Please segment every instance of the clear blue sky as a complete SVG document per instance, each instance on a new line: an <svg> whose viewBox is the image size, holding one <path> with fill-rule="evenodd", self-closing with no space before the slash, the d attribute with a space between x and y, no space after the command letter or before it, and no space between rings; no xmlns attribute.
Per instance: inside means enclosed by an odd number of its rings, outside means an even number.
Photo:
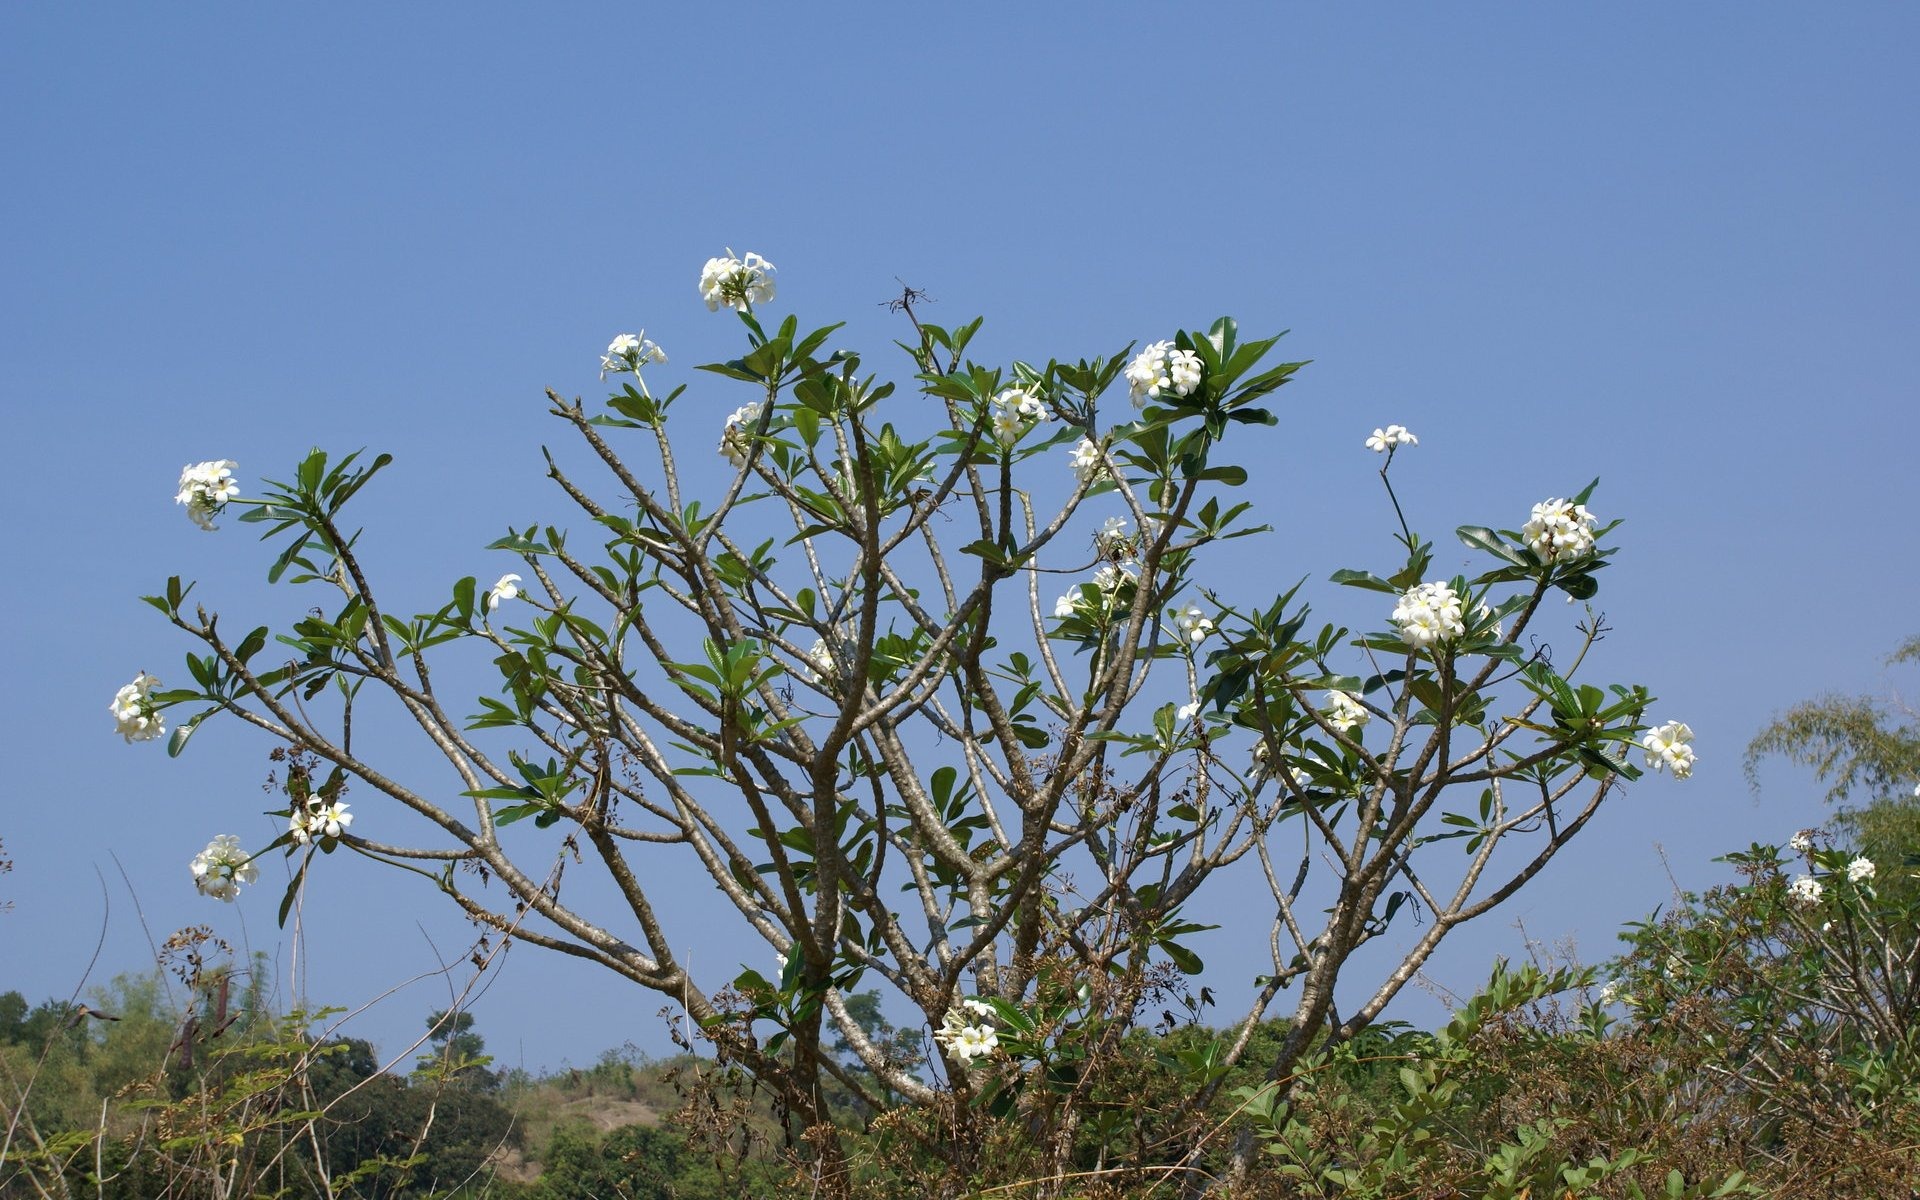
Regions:
<svg viewBox="0 0 1920 1200"><path fill-rule="evenodd" d="M940 321L987 315L980 353L1000 359L1100 353L1232 312L1249 331L1290 328L1290 354L1316 360L1286 392L1253 497L1278 530L1232 588L1251 595L1390 553L1363 435L1392 420L1423 438L1396 471L1418 527L1436 537L1464 522L1517 526L1531 502L1604 478L1593 507L1627 522L1600 600L1615 628L1603 674L1647 684L1700 735L1697 778L1639 784L1508 911L1461 935L1433 974L1464 988L1526 932L1604 957L1620 922L1646 913L1682 884L1716 880L1715 854L1819 820L1816 792L1782 769L1756 801L1739 776L1740 748L1774 709L1812 693L1883 688L1878 658L1916 628L1912 354L1920 324L1919 10L1908 4L1435 5L1135 5L827 6L9 5L0 13L0 388L10 457L23 474L5 595L0 834L17 867L0 885L0 985L39 998L71 988L105 927L99 975L142 967L154 939L193 921L281 957L271 885L228 907L194 895L184 865L213 832L265 833L264 744L221 723L179 761L112 737L107 699L138 668L177 679L184 646L137 597L179 572L222 608L285 618L299 598L263 590L261 551L243 527L202 535L171 501L182 463L231 456L249 479L284 472L309 445L389 450L398 462L360 507L377 567L425 605L454 577L511 569L480 549L507 525L564 515L539 478L543 387L597 396L596 355L613 333L645 325L719 417L744 398L689 368L731 352L733 327L694 298L698 264L727 244L780 265L779 310L835 321L881 366L897 328L879 306L904 280L933 293ZM465 947L465 931L435 895L343 856L316 879L306 920L313 999L354 1005ZM505 1062L581 1064L624 1040L663 1049L657 998L522 947L475 1012ZM392 1049L446 993L427 983L382 1002L353 1028Z"/></svg>

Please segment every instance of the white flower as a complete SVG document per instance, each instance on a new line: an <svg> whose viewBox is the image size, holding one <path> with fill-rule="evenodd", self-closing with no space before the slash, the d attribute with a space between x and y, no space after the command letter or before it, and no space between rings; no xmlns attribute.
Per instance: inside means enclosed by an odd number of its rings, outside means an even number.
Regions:
<svg viewBox="0 0 1920 1200"><path fill-rule="evenodd" d="M1654 770L1670 769L1676 779L1687 779L1690 775L1697 757L1690 744L1694 735L1686 724L1674 720L1649 730L1642 742L1648 766Z"/></svg>
<svg viewBox="0 0 1920 1200"><path fill-rule="evenodd" d="M510 573L502 576L488 592L486 598L486 604L489 612L497 609L502 602L514 599L521 595L521 590L518 585L523 578L517 574Z"/></svg>
<svg viewBox="0 0 1920 1200"><path fill-rule="evenodd" d="M952 1057L963 1063L991 1054L998 1046L997 1033L992 1026L984 1024L969 1024L957 1008L949 1011L943 1020L942 1028L934 1035Z"/></svg>
<svg viewBox="0 0 1920 1200"><path fill-rule="evenodd" d="M1198 388L1202 378L1203 364L1194 351L1174 348L1172 341L1160 341L1151 344L1133 359L1125 371L1134 405L1141 408L1147 398L1160 398L1168 394L1185 398Z"/></svg>
<svg viewBox="0 0 1920 1200"><path fill-rule="evenodd" d="M1585 506L1554 497L1533 506L1530 520L1522 527L1522 536L1530 548L1544 561L1570 561L1592 554L1595 545L1593 530L1595 519Z"/></svg>
<svg viewBox="0 0 1920 1200"><path fill-rule="evenodd" d="M1801 830L1791 837L1788 844L1790 849L1797 853L1804 854L1810 850L1813 844L1810 830Z"/></svg>
<svg viewBox="0 0 1920 1200"><path fill-rule="evenodd" d="M160 685L157 679L141 672L128 684L119 689L110 705L116 724L116 730L128 743L150 740L162 736L165 732L163 719L150 698L151 689Z"/></svg>
<svg viewBox="0 0 1920 1200"><path fill-rule="evenodd" d="M1136 582L1136 577L1131 567L1125 564L1108 564L1096 570L1093 580L1095 586L1108 600L1117 599L1123 591L1129 590Z"/></svg>
<svg viewBox="0 0 1920 1200"><path fill-rule="evenodd" d="M753 304L763 304L771 300L775 293L775 266L758 254L749 252L744 259L735 258L729 248L725 257L710 258L703 269L699 284L699 293L711 312L723 306L746 312Z"/></svg>
<svg viewBox="0 0 1920 1200"><path fill-rule="evenodd" d="M1132 568L1125 564L1109 564L1097 569L1092 580L1098 596L1091 605L1080 586L1059 597L1053 611L1057 620L1079 615L1086 616L1089 608L1110 609L1127 601L1137 582Z"/></svg>
<svg viewBox="0 0 1920 1200"><path fill-rule="evenodd" d="M1190 721L1198 714L1201 708L1200 702L1194 701L1180 707L1177 711L1177 720L1183 723Z"/></svg>
<svg viewBox="0 0 1920 1200"><path fill-rule="evenodd" d="M1326 692L1327 706L1324 711L1327 724L1337 732L1346 733L1369 722L1371 715L1355 696L1343 690L1334 689Z"/></svg>
<svg viewBox="0 0 1920 1200"><path fill-rule="evenodd" d="M1876 868L1872 861L1864 857L1856 857L1848 863L1846 870L1847 877L1850 883L1858 884L1869 881L1874 877Z"/></svg>
<svg viewBox="0 0 1920 1200"><path fill-rule="evenodd" d="M231 460L211 460L185 467L180 477L176 502L187 507L187 514L202 530L214 530L213 518L239 493L238 483L231 478L238 464Z"/></svg>
<svg viewBox="0 0 1920 1200"><path fill-rule="evenodd" d="M990 1004L977 998L967 997L960 1001L961 1007L974 1014L991 1020L997 1018L997 1010Z"/></svg>
<svg viewBox="0 0 1920 1200"><path fill-rule="evenodd" d="M190 863L197 889L203 894L231 902L242 885L251 885L256 881L258 873L234 835L218 835Z"/></svg>
<svg viewBox="0 0 1920 1200"><path fill-rule="evenodd" d="M1037 395L1022 386L1002 391L991 399L991 417L997 439L1004 445L1012 445L1031 424L1047 416L1046 408Z"/></svg>
<svg viewBox="0 0 1920 1200"><path fill-rule="evenodd" d="M1098 446L1091 440L1083 437L1071 451L1071 466L1077 480L1086 483L1102 474L1105 466Z"/></svg>
<svg viewBox="0 0 1920 1200"><path fill-rule="evenodd" d="M824 637L816 640L806 656L816 675L824 677L831 674L835 665L832 653L827 641Z"/></svg>
<svg viewBox="0 0 1920 1200"><path fill-rule="evenodd" d="M1622 981L1616 979L1609 981L1600 988L1598 999L1598 1003L1603 1006L1609 1006L1621 1001L1624 994L1624 987Z"/></svg>
<svg viewBox="0 0 1920 1200"><path fill-rule="evenodd" d="M645 338L644 330L636 334L620 334L613 339L602 359L601 379L610 372L617 373L631 372L638 374L641 368L650 362L664 363L668 361L664 351L655 343Z"/></svg>
<svg viewBox="0 0 1920 1200"><path fill-rule="evenodd" d="M736 470L746 464L751 431L757 424L763 409L762 403L752 403L735 410L725 421L719 451ZM847 473L847 464L842 463L843 471Z"/></svg>
<svg viewBox="0 0 1920 1200"><path fill-rule="evenodd" d="M1400 446L1411 446L1419 444L1417 437L1404 427L1396 424L1391 424L1384 428L1376 428L1371 436L1366 439L1366 447L1380 453L1386 453Z"/></svg>
<svg viewBox="0 0 1920 1200"><path fill-rule="evenodd" d="M345 811L348 806L345 802L334 801L314 813L310 824L319 826L319 830L327 836L336 838L340 836L344 828L352 823L353 817Z"/></svg>
<svg viewBox="0 0 1920 1200"><path fill-rule="evenodd" d="M1196 605L1188 604L1175 616L1175 625L1182 637L1197 645L1213 632L1215 628L1214 622Z"/></svg>
<svg viewBox="0 0 1920 1200"><path fill-rule="evenodd" d="M998 1047L997 1032L988 1026L972 1026L963 1028L960 1032L956 1043L952 1048L956 1056L964 1060L987 1056Z"/></svg>
<svg viewBox="0 0 1920 1200"><path fill-rule="evenodd" d="M1424 649L1460 636L1465 632L1461 600L1448 583L1431 582L1419 584L1405 592L1394 609L1391 619L1399 628L1402 636L1409 646Z"/></svg>
<svg viewBox="0 0 1920 1200"><path fill-rule="evenodd" d="M1119 559L1130 559L1133 555L1133 535L1124 519L1116 516L1107 518L1102 527L1094 536L1096 550L1104 557Z"/></svg>
<svg viewBox="0 0 1920 1200"><path fill-rule="evenodd" d="M315 800L307 802L303 809L296 809L290 820L290 832L296 843L305 844L313 837L339 838L353 820L353 815L346 812L348 804L337 801L331 803Z"/></svg>
<svg viewBox="0 0 1920 1200"><path fill-rule="evenodd" d="M1816 904L1821 900L1824 890L1819 881L1809 874L1803 874L1796 877L1787 888L1788 895L1796 901L1805 904Z"/></svg>

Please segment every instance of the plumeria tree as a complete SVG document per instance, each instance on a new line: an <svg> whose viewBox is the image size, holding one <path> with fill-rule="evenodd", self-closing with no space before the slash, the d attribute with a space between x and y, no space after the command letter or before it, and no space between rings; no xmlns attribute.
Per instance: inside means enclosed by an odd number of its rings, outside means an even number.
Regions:
<svg viewBox="0 0 1920 1200"><path fill-rule="evenodd" d="M1920 904L1911 885L1911 863L1881 863L1820 829L1795 832L1784 847L1759 843L1724 857L1741 878L1698 895L1683 895L1665 912L1628 928L1628 948L1598 1000L1635 1034L1693 1071L1685 1087L1695 1114L1725 1108L1746 1112L1756 1157L1809 1176L1817 1169L1845 1179L1858 1173L1879 1184L1856 1194L1893 1194L1876 1173L1890 1169L1911 1185L1920 1075ZM1819 1130L1816 1139L1848 1151L1831 1167L1780 1131ZM1781 1137L1781 1146L1764 1145L1768 1133Z"/></svg>
<svg viewBox="0 0 1920 1200"><path fill-rule="evenodd" d="M287 479L243 498L224 459L187 469L178 499L204 528L227 509L264 532L272 580L301 590L304 616L239 634L176 578L149 601L196 643L179 689L140 675L113 702L120 733L180 747L211 716L238 719L278 748L287 833L256 851L219 837L194 864L202 890L228 900L252 882L258 854L296 856L295 889L320 852L342 850L422 876L488 932L593 962L682 1006L707 1041L774 1091L801 1130L827 1195L850 1186L826 1106L830 1086L875 1112L892 1096L934 1121L951 1191L968 1179L989 1124L1026 1119L1048 1170L1065 1171L1099 1064L1150 998L1187 994L1208 879L1235 865L1266 880L1271 964L1232 1005L1219 1041L1195 1067L1192 1110L1201 1113L1264 1019L1285 1015L1289 1032L1264 1068L1282 1087L1305 1053L1368 1027L1456 927L1491 910L1536 876L1637 767L1629 750L1684 778L1694 759L1685 725L1649 727L1647 691L1575 681L1604 626L1589 607L1562 661L1532 631L1550 594L1588 600L1612 550L1584 492L1535 505L1519 529L1461 528L1485 573L1441 579L1393 495L1389 468L1417 439L1397 424L1373 432L1400 551L1379 571L1339 570L1332 581L1379 594L1372 629L1311 625L1305 595L1233 595L1229 541L1255 534L1240 456L1279 420L1268 404L1303 364L1269 362L1277 338L1244 339L1232 319L1097 359L985 366L967 355L980 322L942 328L901 300L909 399L821 328L766 318L775 293L772 263L729 253L706 263L698 294L741 324L742 356L706 366L706 385L653 389L667 355L642 333L615 337L601 363L614 388L599 406L548 393L552 413L584 447L591 477L545 460L573 522L512 530L493 546L517 560L489 589L470 576L419 610L393 607L367 574L345 508L389 461L312 452ZM779 966L694 976L685 955L719 905L768 946ZM409 721L446 766L420 778L363 756L351 733L368 712ZM868 1037L847 1000L879 981L925 1022L925 1056ZM697 913L648 882L658 855L697 861L715 892ZM1423 920L1391 971L1361 980L1346 971L1355 952L1416 912ZM497 669L498 690L470 699L445 695L442 664L465 657ZM1197 1179L1223 1143L1198 1135L1168 1161ZM705 455L717 440L726 475L686 468L687 427ZM403 840L373 801L413 811L427 836ZM619 900L589 911L575 877L599 874Z"/></svg>

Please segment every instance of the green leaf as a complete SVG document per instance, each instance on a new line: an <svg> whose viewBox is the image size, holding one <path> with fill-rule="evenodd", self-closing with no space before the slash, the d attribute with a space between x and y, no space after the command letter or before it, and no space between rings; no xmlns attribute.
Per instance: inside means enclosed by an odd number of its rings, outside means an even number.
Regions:
<svg viewBox="0 0 1920 1200"><path fill-rule="evenodd" d="M1243 486L1248 481L1248 472L1242 467L1230 464L1206 468L1195 477L1200 480L1217 481L1231 487Z"/></svg>
<svg viewBox="0 0 1920 1200"><path fill-rule="evenodd" d="M1204 971L1204 962L1198 955L1174 942L1163 942L1161 946L1175 966L1183 973L1189 975L1198 975Z"/></svg>
<svg viewBox="0 0 1920 1200"><path fill-rule="evenodd" d="M263 648L270 632L268 626L260 626L249 632L243 639L235 651L235 657L244 663Z"/></svg>
<svg viewBox="0 0 1920 1200"><path fill-rule="evenodd" d="M1330 579L1334 583L1343 585L1363 588L1389 594L1398 594L1402 590L1387 581L1369 572L1350 569L1343 569L1334 572Z"/></svg>
<svg viewBox="0 0 1920 1200"><path fill-rule="evenodd" d="M697 369L752 383L760 383L765 382L761 376L753 373L734 363L708 364L701 366Z"/></svg>
<svg viewBox="0 0 1920 1200"><path fill-rule="evenodd" d="M1586 600L1591 598L1597 593L1598 587L1597 581L1589 574L1581 574L1555 580L1555 586L1564 591L1572 598L1578 600Z"/></svg>
<svg viewBox="0 0 1920 1200"><path fill-rule="evenodd" d="M307 868L311 861L311 856L302 857L300 866L291 880L279 906L277 918L278 926L284 928L293 903L302 886Z"/></svg>
<svg viewBox="0 0 1920 1200"><path fill-rule="evenodd" d="M960 553L978 556L993 564L1000 565L1006 563L1006 557L1001 548L996 542L988 539L980 539L960 547Z"/></svg>
<svg viewBox="0 0 1920 1200"><path fill-rule="evenodd" d="M217 710L209 710L175 728L169 736L166 752L169 757L178 757L184 749L188 741L197 729L200 722L208 715Z"/></svg>
<svg viewBox="0 0 1920 1200"><path fill-rule="evenodd" d="M508 806L494 812L493 820L496 827L508 825L530 816L537 816L546 811L544 804L537 802L528 802L520 804Z"/></svg>
<svg viewBox="0 0 1920 1200"><path fill-rule="evenodd" d="M1467 546L1490 554L1514 566L1527 566L1531 564L1511 547L1493 529L1477 526L1461 526L1456 531L1457 536Z"/></svg>

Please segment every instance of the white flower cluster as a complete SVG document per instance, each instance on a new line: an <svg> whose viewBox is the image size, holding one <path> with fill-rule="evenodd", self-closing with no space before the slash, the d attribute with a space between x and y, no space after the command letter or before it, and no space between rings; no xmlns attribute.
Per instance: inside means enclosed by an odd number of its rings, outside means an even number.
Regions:
<svg viewBox="0 0 1920 1200"><path fill-rule="evenodd" d="M1197 645L1215 630L1215 623L1196 605L1188 604L1175 615L1175 626L1179 633L1185 640Z"/></svg>
<svg viewBox="0 0 1920 1200"><path fill-rule="evenodd" d="M522 578L519 574L510 573L502 576L488 592L486 596L486 606L489 612L496 610L502 602L513 600L521 595L520 583Z"/></svg>
<svg viewBox="0 0 1920 1200"><path fill-rule="evenodd" d="M1528 522L1523 526L1522 535L1527 544L1544 562L1568 562L1593 553L1595 519L1585 506L1561 499L1553 498L1534 505Z"/></svg>
<svg viewBox="0 0 1920 1200"><path fill-rule="evenodd" d="M150 698L151 689L160 685L158 679L141 672L128 684L119 689L110 705L116 724L116 730L128 743L151 740L162 736L165 731L163 719Z"/></svg>
<svg viewBox="0 0 1920 1200"><path fill-rule="evenodd" d="M176 502L186 506L189 518L203 530L214 531L213 518L240 492L232 474L238 465L233 460L210 460L185 467L180 477Z"/></svg>
<svg viewBox="0 0 1920 1200"><path fill-rule="evenodd" d="M1790 849L1799 854L1805 854L1811 849L1813 844L1812 831L1803 829L1799 831L1790 838L1788 844Z"/></svg>
<svg viewBox="0 0 1920 1200"><path fill-rule="evenodd" d="M934 1035L950 1056L963 1063L992 1054L998 1047L997 1031L990 1022L998 1015L991 1005L973 998L963 998L958 1007L948 1011L943 1019L942 1026ZM981 1019L971 1022L967 1014Z"/></svg>
<svg viewBox="0 0 1920 1200"><path fill-rule="evenodd" d="M1125 564L1109 564L1096 570L1093 583L1105 597L1117 598L1125 591L1129 591L1136 582L1136 577L1132 568Z"/></svg>
<svg viewBox="0 0 1920 1200"><path fill-rule="evenodd" d="M716 311L722 306L746 312L752 305L770 302L775 294L774 265L758 254L749 252L743 259L734 257L730 248L725 257L710 258L703 269L699 284L699 293L710 311Z"/></svg>
<svg viewBox="0 0 1920 1200"><path fill-rule="evenodd" d="M1610 1006L1616 1003L1632 1003L1632 997L1626 992L1624 982L1616 979L1609 981L1601 987L1598 997L1598 1003L1602 1006Z"/></svg>
<svg viewBox="0 0 1920 1200"><path fill-rule="evenodd" d="M314 837L338 838L353 821L353 816L345 811L349 805L340 801L328 802L314 797L296 808L290 819L290 834L295 842L304 845Z"/></svg>
<svg viewBox="0 0 1920 1200"><path fill-rule="evenodd" d="M235 835L218 835L192 859L191 868L196 888L203 894L230 902L236 897L241 886L254 884L258 874Z"/></svg>
<svg viewBox="0 0 1920 1200"><path fill-rule="evenodd" d="M1002 445L1013 445L1034 422L1047 417L1047 409L1039 397L1025 388L1017 387L1004 390L993 397L991 403L991 419L995 435Z"/></svg>
<svg viewBox="0 0 1920 1200"><path fill-rule="evenodd" d="M1249 770L1249 776L1250 780L1257 783L1267 774L1270 753L1268 744L1263 737L1253 748Z"/></svg>
<svg viewBox="0 0 1920 1200"><path fill-rule="evenodd" d="M1642 741L1648 767L1656 771L1670 769L1677 780L1690 777L1697 756L1691 745L1694 736L1689 726L1681 722L1673 721L1650 729Z"/></svg>
<svg viewBox="0 0 1920 1200"><path fill-rule="evenodd" d="M1404 427L1397 424L1391 424L1383 429L1377 427L1366 440L1366 447L1380 453L1386 453L1401 446L1413 446L1418 444L1418 438Z"/></svg>
<svg viewBox="0 0 1920 1200"><path fill-rule="evenodd" d="M1125 371L1134 405L1141 408L1147 398L1160 398L1166 396L1187 397L1200 386L1203 372L1203 363L1194 351L1174 348L1173 342L1164 340L1151 344L1135 357Z"/></svg>
<svg viewBox="0 0 1920 1200"><path fill-rule="evenodd" d="M825 636L817 638L806 654L801 669L812 673L817 680L824 682L843 673L843 667L851 667L854 657L854 642L858 633L852 620L846 620L831 628Z"/></svg>
<svg viewBox="0 0 1920 1200"><path fill-rule="evenodd" d="M745 465L750 444L750 434L760 417L764 406L757 402L738 408L727 418L718 450L736 470Z"/></svg>
<svg viewBox="0 0 1920 1200"><path fill-rule="evenodd" d="M1846 873L1849 882L1857 885L1872 880L1876 872L1875 864L1871 860L1864 857L1856 857L1847 864Z"/></svg>
<svg viewBox="0 0 1920 1200"><path fill-rule="evenodd" d="M1072 470L1077 480L1084 483L1096 478L1104 472L1105 466L1098 446L1090 439L1083 437L1070 452Z"/></svg>
<svg viewBox="0 0 1920 1200"><path fill-rule="evenodd" d="M1324 713L1327 724L1337 732L1344 734L1367 724L1371 715L1355 696L1345 690L1329 690L1326 695L1327 703Z"/></svg>
<svg viewBox="0 0 1920 1200"><path fill-rule="evenodd" d="M1094 537L1096 550L1104 558L1123 561L1133 558L1134 536L1123 517L1108 517Z"/></svg>
<svg viewBox="0 0 1920 1200"><path fill-rule="evenodd" d="M827 640L823 637L816 640L807 653L806 657L816 676L824 678L833 674L836 666L834 656Z"/></svg>
<svg viewBox="0 0 1920 1200"><path fill-rule="evenodd" d="M1105 610L1123 602L1137 581L1133 568L1123 563L1104 565L1095 572L1092 582L1098 593L1100 606ZM1080 613L1087 604L1082 588L1077 587L1056 600L1054 615L1056 619L1064 619Z"/></svg>
<svg viewBox="0 0 1920 1200"><path fill-rule="evenodd" d="M1803 874L1796 877L1787 888L1788 895L1797 902L1810 905L1819 903L1824 893L1824 889L1820 882L1809 874Z"/></svg>
<svg viewBox="0 0 1920 1200"><path fill-rule="evenodd" d="M1461 600L1450 585L1444 582L1428 582L1416 585L1402 595L1391 616L1409 646L1421 649L1426 649L1460 636L1465 632Z"/></svg>
<svg viewBox="0 0 1920 1200"><path fill-rule="evenodd" d="M666 363L668 359L664 352L657 344L645 338L644 330L636 334L620 334L613 339L603 357L600 376L603 380L608 373L637 373L649 362Z"/></svg>

